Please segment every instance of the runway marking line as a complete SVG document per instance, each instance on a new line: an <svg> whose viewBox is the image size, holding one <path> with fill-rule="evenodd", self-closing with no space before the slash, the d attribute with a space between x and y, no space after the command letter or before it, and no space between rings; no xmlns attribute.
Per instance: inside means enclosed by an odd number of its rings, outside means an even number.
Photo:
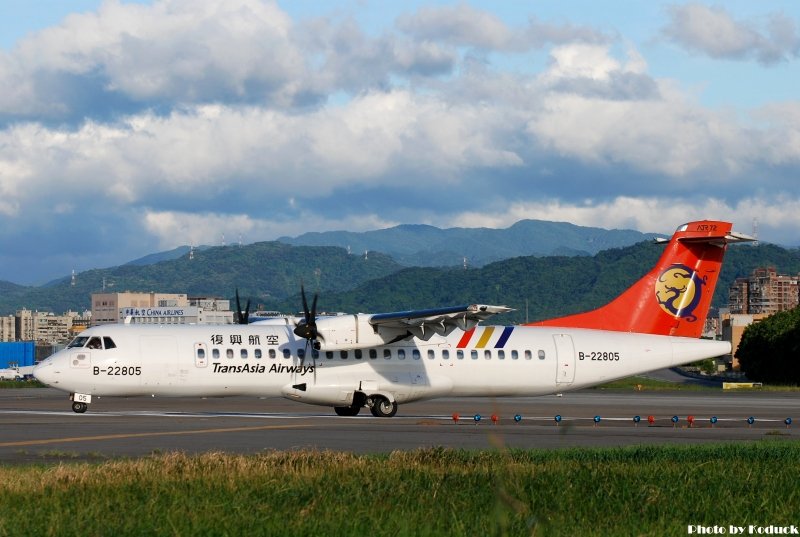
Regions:
<svg viewBox="0 0 800 537"><path fill-rule="evenodd" d="M97 441L136 438L199 434L204 434L266 430L309 428L313 425L270 425L268 426L260 426L206 429L183 431L172 431L141 433L125 433L109 435L104 435L80 437L71 437L35 440L31 440L0 443L0 447L18 447L75 442Z"/></svg>

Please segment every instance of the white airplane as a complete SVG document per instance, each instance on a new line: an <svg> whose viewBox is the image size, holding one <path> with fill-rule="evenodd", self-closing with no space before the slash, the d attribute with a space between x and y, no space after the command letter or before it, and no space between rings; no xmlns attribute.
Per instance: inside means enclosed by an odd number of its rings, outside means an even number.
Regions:
<svg viewBox="0 0 800 537"><path fill-rule="evenodd" d="M731 223L701 220L677 228L655 268L615 300L596 311L518 326L482 326L480 322L511 309L503 306L473 305L391 313L316 317L316 295L310 312L303 292L305 319L273 319L249 324L181 326L101 325L84 331L65 348L35 366L34 376L43 383L69 393L74 412L85 413L94 396L162 396L166 397L281 396L304 403L333 407L339 416L355 416L365 406L377 417L392 417L400 404L445 396L531 396L567 392L650 371L723 355L731 351L730 342L699 339L728 243L753 239L731 231Z"/></svg>

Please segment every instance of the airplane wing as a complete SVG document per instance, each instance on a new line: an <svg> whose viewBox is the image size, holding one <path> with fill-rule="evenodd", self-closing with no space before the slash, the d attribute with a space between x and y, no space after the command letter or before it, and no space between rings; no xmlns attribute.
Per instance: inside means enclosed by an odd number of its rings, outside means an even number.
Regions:
<svg viewBox="0 0 800 537"><path fill-rule="evenodd" d="M442 335L447 335L457 328L467 331L492 315L513 311L513 309L503 306L473 304L460 306L375 314L370 316L369 323L379 329L404 330L423 340L427 340L435 334Z"/></svg>

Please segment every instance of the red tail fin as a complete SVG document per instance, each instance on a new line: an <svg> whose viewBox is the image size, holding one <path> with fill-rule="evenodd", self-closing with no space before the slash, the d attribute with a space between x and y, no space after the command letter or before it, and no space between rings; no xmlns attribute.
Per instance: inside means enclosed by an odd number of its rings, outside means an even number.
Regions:
<svg viewBox="0 0 800 537"><path fill-rule="evenodd" d="M698 221L681 226L675 232L655 267L645 276L610 303L592 311L529 324L539 326L571 327L691 337L700 337L719 275L723 257L728 243L753 240L749 237L733 232L731 223L715 221Z"/></svg>

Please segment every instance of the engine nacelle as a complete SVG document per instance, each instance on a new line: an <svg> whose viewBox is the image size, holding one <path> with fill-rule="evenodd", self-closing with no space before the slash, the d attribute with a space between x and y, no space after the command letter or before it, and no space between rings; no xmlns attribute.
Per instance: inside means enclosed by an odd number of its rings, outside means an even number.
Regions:
<svg viewBox="0 0 800 537"><path fill-rule="evenodd" d="M371 315L357 314L316 318L317 331L321 335L319 341L321 351L332 351L356 349L382 346L410 335L407 330L393 329L372 326L369 322Z"/></svg>

